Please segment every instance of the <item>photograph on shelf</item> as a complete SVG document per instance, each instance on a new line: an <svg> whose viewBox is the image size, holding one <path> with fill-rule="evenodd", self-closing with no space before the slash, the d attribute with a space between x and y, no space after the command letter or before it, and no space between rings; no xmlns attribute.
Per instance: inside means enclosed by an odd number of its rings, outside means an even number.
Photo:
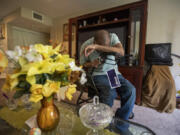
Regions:
<svg viewBox="0 0 180 135"><path fill-rule="evenodd" d="M5 39L5 24L0 24L0 39Z"/></svg>

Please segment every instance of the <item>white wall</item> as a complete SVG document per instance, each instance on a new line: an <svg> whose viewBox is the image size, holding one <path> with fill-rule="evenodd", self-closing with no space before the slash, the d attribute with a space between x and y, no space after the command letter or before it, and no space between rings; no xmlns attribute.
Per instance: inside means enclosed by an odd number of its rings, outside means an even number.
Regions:
<svg viewBox="0 0 180 135"><path fill-rule="evenodd" d="M180 10L180 0L149 0L148 12L148 16L147 33L146 43L158 43L171 42L172 44L172 52L178 54L180 54L180 14L179 16Z"/></svg>

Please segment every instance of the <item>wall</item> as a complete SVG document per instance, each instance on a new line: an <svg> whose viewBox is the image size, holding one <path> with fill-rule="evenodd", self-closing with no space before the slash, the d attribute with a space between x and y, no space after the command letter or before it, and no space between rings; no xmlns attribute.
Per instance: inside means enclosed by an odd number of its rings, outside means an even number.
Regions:
<svg viewBox="0 0 180 135"><path fill-rule="evenodd" d="M180 47L179 42L180 44L180 38L177 37L180 35L180 16L178 15L180 12L180 7L179 9L180 4L180 0L149 0L148 3L148 13L147 32L146 43L158 43L171 42L172 44L172 52L178 54L180 53ZM54 24L52 29L51 32L51 39L58 42L62 42L63 32L63 24L68 22L69 18L92 12L97 11L115 6L117 6L137 1L139 0L123 0L115 3L110 4L101 8L95 9L91 9L84 11L82 11L73 15L66 17L62 18L58 18L54 20Z"/></svg>
<svg viewBox="0 0 180 135"><path fill-rule="evenodd" d="M180 7L180 0L149 0L148 18L147 31L147 35L146 42L149 43L158 43L171 42L172 44L172 52L178 54L180 54L180 44L179 46L180 40L179 36L180 34L180 15L179 17L180 10L179 5Z"/></svg>

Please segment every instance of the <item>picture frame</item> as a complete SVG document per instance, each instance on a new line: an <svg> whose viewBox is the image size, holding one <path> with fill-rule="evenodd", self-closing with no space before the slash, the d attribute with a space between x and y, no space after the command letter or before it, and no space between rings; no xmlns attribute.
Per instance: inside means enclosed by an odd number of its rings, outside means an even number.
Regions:
<svg viewBox="0 0 180 135"><path fill-rule="evenodd" d="M0 39L5 39L5 24L0 24Z"/></svg>
<svg viewBox="0 0 180 135"><path fill-rule="evenodd" d="M63 24L63 41L69 41L69 24L67 23L65 24ZM75 37L75 27L72 27L72 40L76 39L75 38L74 35Z"/></svg>
<svg viewBox="0 0 180 135"><path fill-rule="evenodd" d="M69 39L69 34L68 36L69 30L68 23L64 24L63 25L63 41L68 41Z"/></svg>

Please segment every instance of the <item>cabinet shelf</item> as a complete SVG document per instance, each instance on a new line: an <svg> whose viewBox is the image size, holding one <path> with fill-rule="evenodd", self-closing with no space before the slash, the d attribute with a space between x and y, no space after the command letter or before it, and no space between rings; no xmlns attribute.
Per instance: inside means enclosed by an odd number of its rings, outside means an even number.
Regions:
<svg viewBox="0 0 180 135"><path fill-rule="evenodd" d="M111 24L115 24L124 22L128 22L129 20L129 18L123 18L125 19L115 20L111 21L103 22L99 24L95 24L84 26L79 28L79 30L84 30L85 29L92 28L96 27L103 26Z"/></svg>

